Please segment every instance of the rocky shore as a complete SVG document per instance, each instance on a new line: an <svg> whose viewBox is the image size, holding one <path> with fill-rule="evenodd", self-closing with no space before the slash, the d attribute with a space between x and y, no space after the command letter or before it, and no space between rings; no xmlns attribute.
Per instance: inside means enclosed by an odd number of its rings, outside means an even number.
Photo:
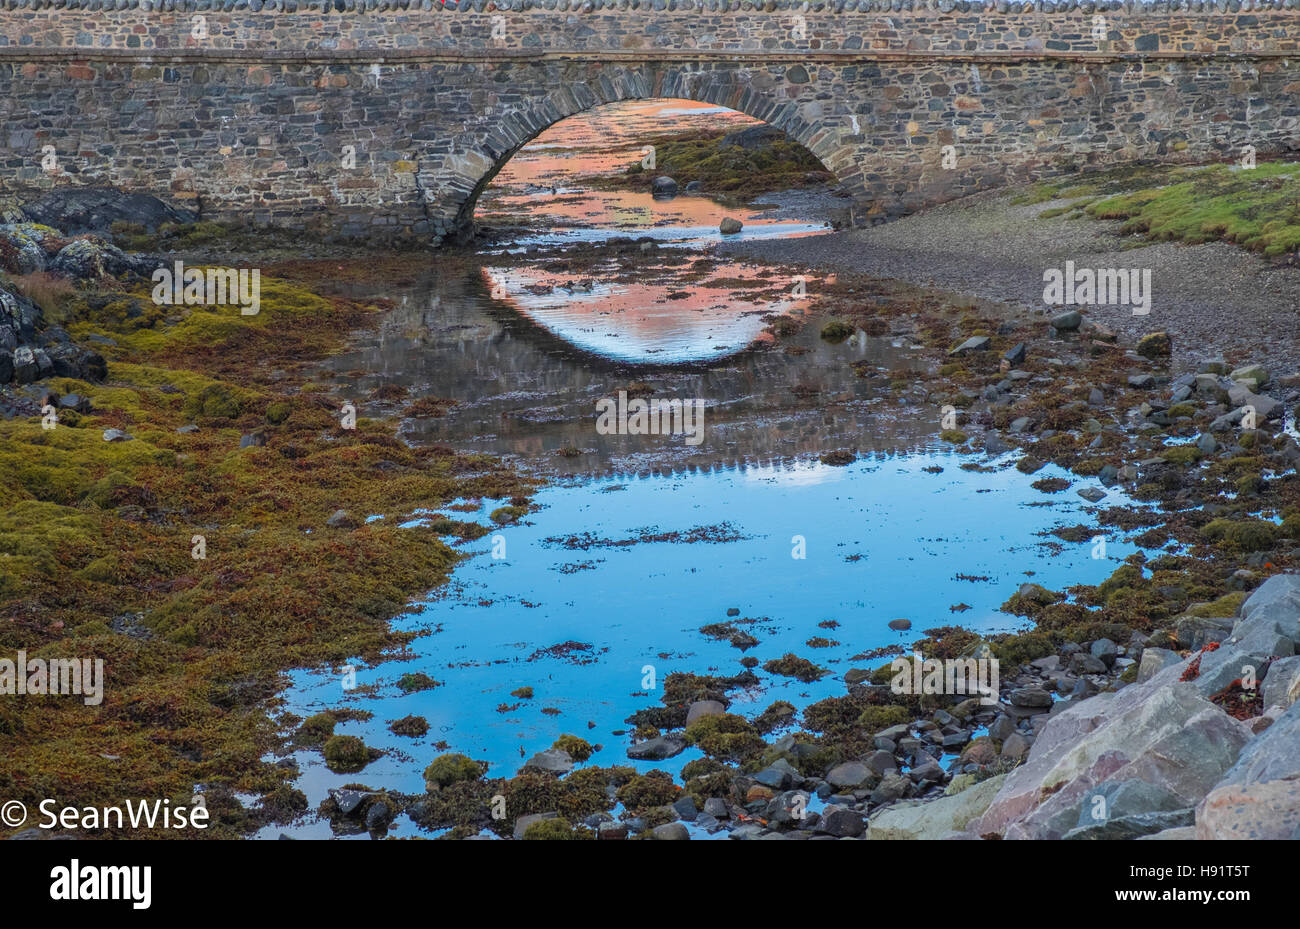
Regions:
<svg viewBox="0 0 1300 929"><path fill-rule="evenodd" d="M351 435L303 371L367 318L362 308L276 283L265 304L276 338L233 311L163 317L143 299L145 274L161 260L113 245L186 220L144 203L138 224L101 204L7 215L0 232L6 273L21 279L47 270L78 285L68 331L48 319L18 284L1 285L13 372L0 388L0 425L19 452L5 459L16 517L0 541L23 557L23 575L4 591L10 613L27 617L8 642L24 647L81 639L84 647L121 649L126 678L105 704L105 717L128 732L122 763L93 777L98 792L153 770L152 738L172 738L168 789L208 782L210 802L235 834L301 815L307 799L291 786L292 764L266 765L263 754L290 745L318 749L332 770L359 773L318 810L341 833L383 835L398 814L449 838L678 839L707 835L757 839L1291 837L1300 825L1297 643L1300 633L1300 494L1294 475L1300 452L1285 411L1300 384L1283 351L1226 357L1174 327L1129 333L1089 313L1036 314L1024 308L890 288L851 270L819 285L805 320L773 318L771 351L799 358L790 337L803 324L828 341L892 337L917 348L923 369L896 372L854 362L851 374L877 385L980 469L1009 454L1027 475L1054 461L1077 478L1039 481L1045 495L1071 490L1095 507L1100 524L1142 545L1104 584L1055 591L1027 582L1002 607L1028 624L1021 633L981 636L953 625L925 630L908 644L928 658L1000 661L999 701L896 693L889 685L894 648L861 654L842 676L846 693L800 708L778 700L754 717L739 714L740 692L758 683L755 658L742 656L738 674L669 674L660 705L636 712L621 732L629 761L663 761L698 748L680 773L585 765L592 744L567 734L507 779L443 745L425 770L426 792L400 795L363 782L371 751L357 737L333 733L349 709L280 721L275 733L262 714L284 668L381 652L400 643L384 625L405 600L443 581L457 557L435 537L394 531L417 507L467 496L509 499L509 517L527 513L530 484L485 457L403 445L390 422L369 421ZM789 654L762 669L804 681L830 672ZM41 737L53 747L82 733L74 713L62 713ZM24 764L76 793L63 766L34 751ZM187 548L195 525L204 527L215 561L196 569ZM61 411L57 444L31 422L50 401ZM810 380L805 393L832 416L855 400L821 393ZM489 527L449 520L438 528L475 539ZM82 237L32 220L57 215L68 228L108 228ZM730 613L701 633L743 636ZM360 569L341 565L338 538L362 553ZM829 465L855 460L856 448L826 449ZM0 707L0 728L23 731L19 714ZM422 736L428 721L412 717L392 724ZM1062 527L1061 540L1083 542L1089 527ZM1107 505L1116 487L1142 506ZM267 577L265 559L286 566L286 577ZM261 798L251 811L234 798L237 790ZM245 551L250 526L269 539ZM224 488L195 503L193 487ZM356 512L393 517L362 526ZM212 678L186 674L199 660Z"/></svg>

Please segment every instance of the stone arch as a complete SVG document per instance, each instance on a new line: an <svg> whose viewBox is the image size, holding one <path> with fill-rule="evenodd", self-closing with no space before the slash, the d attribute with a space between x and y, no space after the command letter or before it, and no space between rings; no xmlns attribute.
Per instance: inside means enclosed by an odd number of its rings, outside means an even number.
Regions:
<svg viewBox="0 0 1300 929"><path fill-rule="evenodd" d="M854 160L852 146L839 143L838 132L800 113L800 105L792 100L781 102L777 94L787 81L767 70L756 72L729 64L688 67L658 65L630 66L573 62L541 65L545 72L519 79L518 85L554 87L549 93L502 112L485 112L457 138L450 151L437 160L421 165L419 178L431 209L439 214L430 218L436 231L461 242L472 234L474 212L480 195L514 154L543 132L564 119L607 104L636 99L681 99L723 106L773 126L806 147L849 191L857 203L870 198L860 184L861 173Z"/></svg>

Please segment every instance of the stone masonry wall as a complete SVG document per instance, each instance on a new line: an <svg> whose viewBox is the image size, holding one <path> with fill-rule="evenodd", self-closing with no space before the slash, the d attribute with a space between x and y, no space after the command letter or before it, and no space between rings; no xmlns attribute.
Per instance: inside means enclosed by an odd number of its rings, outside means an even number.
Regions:
<svg viewBox="0 0 1300 929"><path fill-rule="evenodd" d="M669 11L610 4L586 12L419 10L366 13L240 9L233 12L8 8L13 0L0 0L0 188L23 193L64 184L104 184L155 193L213 216L239 216L296 227L315 226L354 235L458 237L468 231L477 194L516 150L559 119L617 99L679 97L725 105L771 123L809 147L853 194L855 222L897 214L977 190L1060 171L1150 158L1198 160L1235 157L1246 144L1265 154L1292 150L1300 114L1300 16L1284 10L1237 13L1082 8L1065 12L853 11L710 12L707 4Z"/></svg>

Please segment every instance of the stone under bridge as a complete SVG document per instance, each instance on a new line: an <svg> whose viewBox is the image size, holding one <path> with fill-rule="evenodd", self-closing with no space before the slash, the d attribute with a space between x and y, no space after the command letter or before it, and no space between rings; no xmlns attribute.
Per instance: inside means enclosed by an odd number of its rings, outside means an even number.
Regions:
<svg viewBox="0 0 1300 929"><path fill-rule="evenodd" d="M725 105L770 123L808 147L851 193L855 224L906 212L982 189L1059 172L1147 159L1195 161L1237 157L1249 145L1262 157L1294 148L1300 111L1300 0L1134 3L874 0L809 4L715 0L503 0L498 3L410 0L0 0L0 187L19 194L61 185L106 185L156 194L214 217L232 217L373 238L410 237L457 240L470 231L477 195L514 152L556 121L602 104L631 98L674 97Z"/></svg>

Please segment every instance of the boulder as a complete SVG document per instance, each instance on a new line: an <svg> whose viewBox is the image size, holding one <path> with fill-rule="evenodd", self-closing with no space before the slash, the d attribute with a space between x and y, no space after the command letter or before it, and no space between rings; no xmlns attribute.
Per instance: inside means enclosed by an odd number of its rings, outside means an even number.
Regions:
<svg viewBox="0 0 1300 929"><path fill-rule="evenodd" d="M719 229L722 234L727 235L739 233L743 227L743 223L740 221L731 217L726 217L720 223Z"/></svg>
<svg viewBox="0 0 1300 929"><path fill-rule="evenodd" d="M660 825L655 827L652 831L653 840L674 840L681 841L690 839L690 835L688 830L681 822L675 822Z"/></svg>
<svg viewBox="0 0 1300 929"><path fill-rule="evenodd" d="M860 787L869 780L874 778L873 772L867 765L860 761L847 761L833 767L827 774L826 781L839 790L850 790Z"/></svg>
<svg viewBox="0 0 1300 929"><path fill-rule="evenodd" d="M627 749L627 755L630 759L639 760L662 760L676 756L686 749L686 742L683 737L672 735L655 738L635 744Z"/></svg>
<svg viewBox="0 0 1300 929"><path fill-rule="evenodd" d="M1138 354L1150 359L1164 358L1170 356L1172 352L1172 340L1167 332L1161 331L1147 334L1139 339L1136 345L1136 350Z"/></svg>
<svg viewBox="0 0 1300 929"><path fill-rule="evenodd" d="M561 749L552 748L536 754L524 765L524 769L532 769L556 774L562 776L574 768L575 762L568 752Z"/></svg>
<svg viewBox="0 0 1300 929"><path fill-rule="evenodd" d="M695 701L689 707L686 720L687 726L701 718L724 714L726 708L721 702L711 700Z"/></svg>
<svg viewBox="0 0 1300 929"><path fill-rule="evenodd" d="M677 195L678 191L678 186L675 180L670 177L664 176L660 176L653 179L651 186L651 192L653 197L657 199L664 199L671 198Z"/></svg>
<svg viewBox="0 0 1300 929"><path fill-rule="evenodd" d="M24 208L24 213L34 222L53 227L69 235L90 232L108 232L114 222L120 221L138 224L153 233L163 222L192 223L198 218L193 212L173 207L150 195L137 193L126 193L109 188L84 187L80 188L63 188L52 191L36 202Z"/></svg>
<svg viewBox="0 0 1300 929"><path fill-rule="evenodd" d="M1058 315L1051 320L1051 326L1059 332L1077 331L1081 325L1083 320L1082 315L1079 311L1068 311Z"/></svg>
<svg viewBox="0 0 1300 929"><path fill-rule="evenodd" d="M1171 650L1155 647L1147 647L1142 652L1138 673L1137 682L1144 683L1166 668L1184 663L1183 657Z"/></svg>
<svg viewBox="0 0 1300 929"><path fill-rule="evenodd" d="M870 819L866 837L872 840L936 839L951 831L962 830L973 820L984 813L998 792L1007 775L1000 775L976 784L958 793L931 801L906 801L894 804L876 813Z"/></svg>
<svg viewBox="0 0 1300 929"><path fill-rule="evenodd" d="M1276 722L1248 744L1232 767L1197 806L1195 814L1196 838L1201 839L1292 839L1300 828L1300 704L1293 704Z"/></svg>
<svg viewBox="0 0 1300 929"><path fill-rule="evenodd" d="M1179 667L1165 668L1150 680L1074 703L1046 720L1024 764L1010 773L989 809L970 827L979 835L993 834L1007 838L1059 838L1079 824L1081 812L1107 781L1143 780L1171 796L1183 807L1195 806L1232 766L1251 736L1247 727L1204 698L1192 684L1178 682Z"/></svg>
<svg viewBox="0 0 1300 929"><path fill-rule="evenodd" d="M1300 700L1300 656L1293 656L1274 661L1270 666L1262 686L1262 698L1264 707L1280 706L1285 710Z"/></svg>
<svg viewBox="0 0 1300 929"><path fill-rule="evenodd" d="M856 811L843 806L833 805L828 805L823 812L816 831L836 837L854 837L862 835L867 827L862 815Z"/></svg>

